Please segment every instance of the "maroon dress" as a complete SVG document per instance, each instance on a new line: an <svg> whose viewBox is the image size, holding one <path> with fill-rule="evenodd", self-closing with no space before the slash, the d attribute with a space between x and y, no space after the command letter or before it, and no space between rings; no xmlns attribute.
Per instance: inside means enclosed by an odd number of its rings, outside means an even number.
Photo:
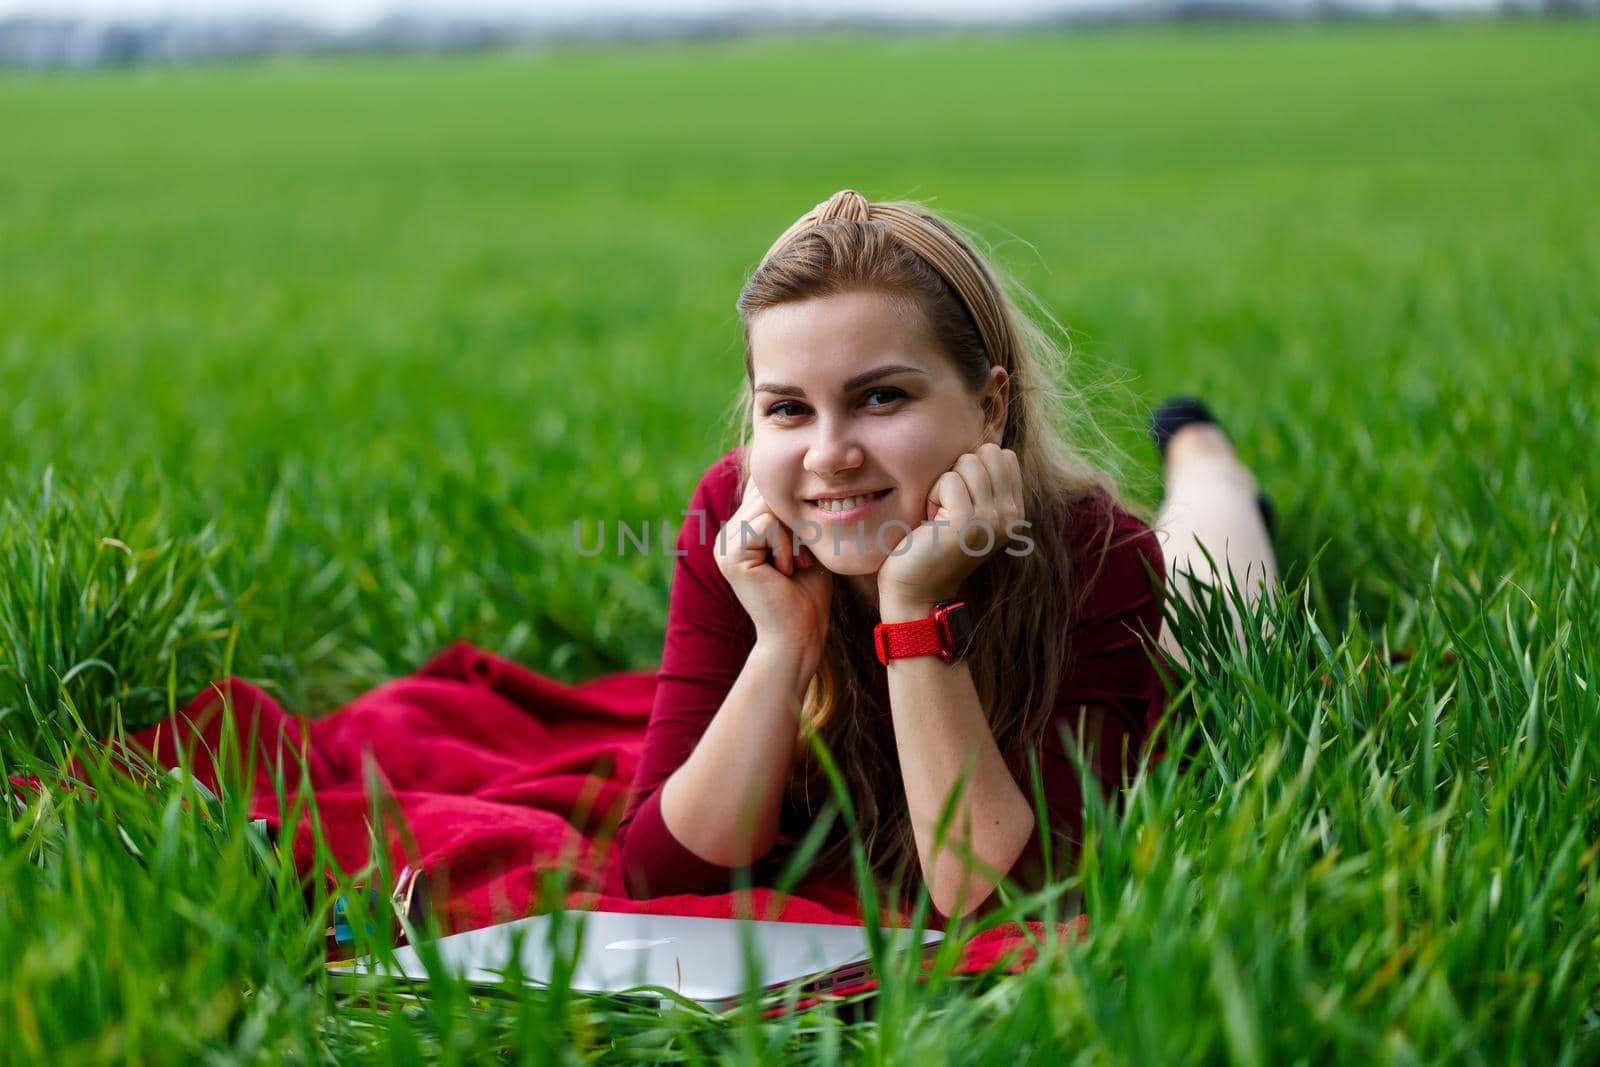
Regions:
<svg viewBox="0 0 1600 1067"><path fill-rule="evenodd" d="M737 679L755 642L755 627L713 558L717 532L738 507L739 454L735 448L709 467L692 494L677 542L678 559L670 595L666 638L644 745L616 842L627 889L635 897L724 892L734 885L734 869L707 862L678 841L665 825L661 811L661 785L686 761ZM1060 838L1076 843L1081 833L1082 799L1075 763L1060 741L1060 731L1099 737L1093 761L1102 790L1114 796L1131 761L1165 709L1166 694L1157 665L1162 662L1152 640L1161 622L1162 555L1154 534L1140 519L1113 505L1113 534L1102 554L1105 512L1089 506L1071 531L1082 582L1094 578L1070 630L1067 662L1055 703L1056 712L1038 752L1057 870L1065 869ZM811 818L786 795L776 845L751 871L754 884L773 876ZM1027 891L1043 885L1042 828L1038 826L1007 877ZM1026 752L1002 753L1025 795L1032 797ZM878 673L875 692L885 710L889 704L886 672ZM704 511L704 526L692 513Z"/></svg>

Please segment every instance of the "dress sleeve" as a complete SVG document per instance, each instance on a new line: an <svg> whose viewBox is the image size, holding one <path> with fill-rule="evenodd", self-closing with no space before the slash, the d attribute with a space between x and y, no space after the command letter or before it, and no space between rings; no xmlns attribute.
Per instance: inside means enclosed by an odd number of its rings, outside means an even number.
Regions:
<svg viewBox="0 0 1600 1067"><path fill-rule="evenodd" d="M1078 567L1089 592L1069 633L1066 666L1055 703L1055 712L1037 749L1039 775L1049 826L1036 828L1007 877L1024 892L1035 891L1070 868L1072 851L1082 840L1083 797L1073 751L1079 736L1101 791L1114 798L1149 731L1165 709L1166 692L1157 667L1160 662L1154 639L1162 620L1163 558L1156 536L1144 522L1119 508L1111 514L1111 537L1100 550L1104 524L1093 522ZM1035 793L1026 751L1009 761L1017 782L1032 804ZM1050 843L1050 870L1046 871L1043 852L1047 829ZM998 906L995 896L980 911Z"/></svg>
<svg viewBox="0 0 1600 1067"><path fill-rule="evenodd" d="M666 827L660 808L661 785L689 757L745 665L755 640L754 626L715 561L714 551L718 530L737 507L738 467L737 452L729 452L708 469L691 496L676 543L677 560L669 599L666 635L652 708L635 777L616 841L625 888L636 899L683 893L716 893L731 888L734 869L708 862L679 842Z"/></svg>

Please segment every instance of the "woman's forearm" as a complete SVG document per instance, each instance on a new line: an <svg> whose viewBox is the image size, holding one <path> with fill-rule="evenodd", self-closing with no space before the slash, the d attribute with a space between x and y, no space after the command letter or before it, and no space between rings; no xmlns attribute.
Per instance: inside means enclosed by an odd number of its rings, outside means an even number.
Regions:
<svg viewBox="0 0 1600 1067"><path fill-rule="evenodd" d="M758 640L730 691L688 759L663 783L660 801L662 819L673 836L692 852L711 863L730 868L753 863L769 852L776 838L782 801L794 757L800 705L810 678L802 678L801 652L762 645Z"/></svg>
<svg viewBox="0 0 1600 1067"><path fill-rule="evenodd" d="M888 672L891 713L913 831L926 884L935 907L948 916L971 913L991 895L997 881L967 861L962 853L968 849L980 864L1006 875L1030 838L1036 821L1033 809L1002 760L967 665L926 656L891 661ZM948 798L965 773L966 780L941 849L934 850L935 829ZM927 617L931 604L908 607L884 605L885 621Z"/></svg>

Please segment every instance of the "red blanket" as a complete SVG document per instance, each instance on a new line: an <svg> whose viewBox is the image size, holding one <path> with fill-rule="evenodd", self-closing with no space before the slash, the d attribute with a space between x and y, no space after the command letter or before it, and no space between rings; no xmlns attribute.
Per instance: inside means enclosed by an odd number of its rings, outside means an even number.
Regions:
<svg viewBox="0 0 1600 1067"><path fill-rule="evenodd" d="M287 834L281 826L271 764L278 760L291 787L301 779L302 753L324 836L337 863L349 872L365 865L370 857L368 774L375 774L394 801L392 830L384 835L395 871L405 864L428 873L431 887L448 886L441 913L449 929L468 929L556 907L720 917L746 914L797 922L861 923L860 904L850 879L813 878L790 895L763 888L711 896L683 895L640 901L629 899L599 831L619 819L639 755L655 685L654 672L621 672L569 686L465 642L455 643L410 675L384 683L323 718L291 716L262 689L234 677L216 684L187 704L178 717L131 738L161 765L176 765L178 746L198 745L193 765L198 779L215 787L223 692L230 693L238 736L256 738L257 761L251 817L265 819L304 871L309 866L312 840L308 818ZM999 966L1018 971L1033 958L1032 938L1014 923L971 938L957 971L974 971ZM539 902L539 872L555 865L569 869L571 891L564 902ZM1082 918L1059 932L1081 937ZM890 913L884 922L901 924L909 917Z"/></svg>

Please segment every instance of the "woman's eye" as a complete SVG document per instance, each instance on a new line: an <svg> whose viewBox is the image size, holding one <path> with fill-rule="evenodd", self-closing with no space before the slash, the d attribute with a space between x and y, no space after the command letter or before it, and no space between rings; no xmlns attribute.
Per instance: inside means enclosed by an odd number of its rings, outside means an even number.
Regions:
<svg viewBox="0 0 1600 1067"><path fill-rule="evenodd" d="M773 403L766 410L766 415L771 418L784 419L799 417L805 413L805 407L790 399ZM868 401L873 397L881 394L882 398L877 404L869 403L868 406L880 406L905 397L903 390L891 387L875 387L864 393L864 399Z"/></svg>

